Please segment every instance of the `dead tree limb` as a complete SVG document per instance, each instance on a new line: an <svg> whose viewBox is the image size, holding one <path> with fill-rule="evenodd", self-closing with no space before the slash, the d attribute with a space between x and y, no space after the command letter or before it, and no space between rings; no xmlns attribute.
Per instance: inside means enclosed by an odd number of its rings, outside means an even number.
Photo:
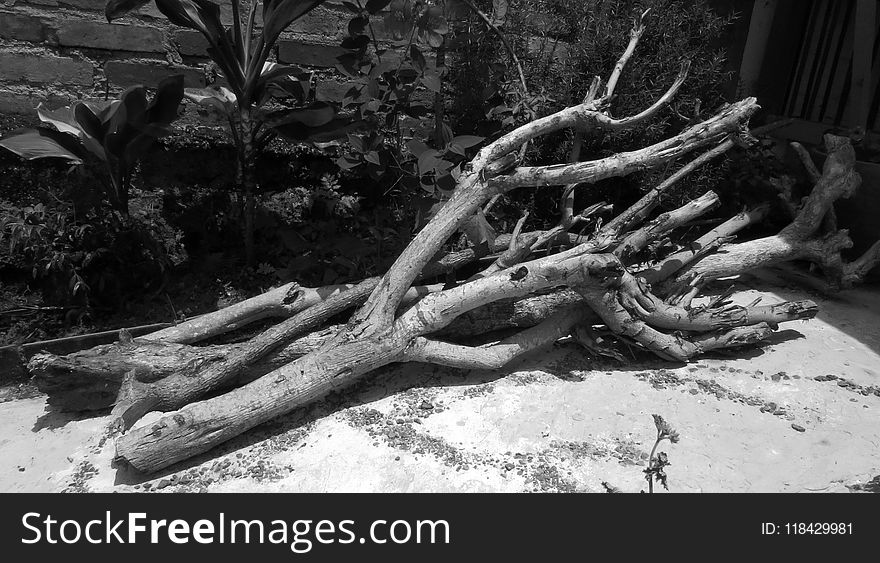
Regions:
<svg viewBox="0 0 880 563"><path fill-rule="evenodd" d="M182 346L162 370L137 371L158 352L129 353L116 408L128 430L116 438L117 457L142 471L152 472L205 451L260 424L349 385L384 365L413 360L463 368L497 369L572 332L591 342L592 325L604 324L614 334L669 360L685 361L707 350L753 344L767 337L778 323L815 316L817 306L810 302L795 302L765 307L740 307L721 299L701 308L686 308L668 303L628 268L627 262L680 226L716 206L718 199L714 192L651 220L651 215L668 188L701 165L724 153L747 134L748 119L759 108L753 98L734 103L669 139L643 148L596 160L547 166L519 166L518 155L524 144L540 136L571 127L588 134L637 128L660 113L680 88L688 71L686 63L665 94L642 113L617 119L609 112L617 70L603 96L596 91L583 103L527 123L485 146L465 168L452 195L383 276L331 294L294 313L285 310L285 321L235 348L202 348L150 341L142 346ZM589 236L571 234L563 216L558 227L546 232L522 233L522 220L513 234L492 235L483 249L470 248L435 262L450 237L474 220L489 199L514 189L589 184L686 159L680 170ZM761 210L733 219L699 238L697 246L642 268L646 276L661 285L668 275L698 286L692 270L738 245L724 245L728 238L761 215ZM784 234L812 240L811 224L822 217L828 192L845 191L853 179L838 166L845 158L832 151L815 190ZM438 291L417 291L413 301L406 301L414 283L432 269L452 271L479 258L493 262L480 275ZM455 336L503 328L514 331L481 346L453 340ZM316 331L334 314L364 302L345 325ZM170 411L151 424L131 426L148 408ZM45 370L63 369L65 359L44 358ZM822 238L824 245L843 245L845 235ZM284 355L303 340L302 356ZM537 242L563 242L563 246L545 250ZM863 261L872 261L880 249ZM216 396L201 400L208 391Z"/></svg>
<svg viewBox="0 0 880 563"><path fill-rule="evenodd" d="M704 282L740 274L749 270L792 260L807 260L820 265L834 282L840 285L856 283L872 266L874 254L870 251L853 265L847 265L840 255L841 250L851 247L852 243L846 230L840 230L821 236L815 235L836 199L849 197L860 186L861 178L855 170L855 151L847 138L825 135L825 141L828 157L824 164L821 176L808 196L804 198L792 222L776 235L735 244L723 245L716 251L698 260L679 274L677 280L681 284L698 277Z"/></svg>

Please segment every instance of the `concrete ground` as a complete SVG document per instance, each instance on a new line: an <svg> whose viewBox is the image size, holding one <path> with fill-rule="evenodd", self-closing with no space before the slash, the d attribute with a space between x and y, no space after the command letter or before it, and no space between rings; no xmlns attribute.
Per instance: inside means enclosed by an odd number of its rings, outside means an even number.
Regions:
<svg viewBox="0 0 880 563"><path fill-rule="evenodd" d="M806 295L804 290L761 284L761 293L747 285L736 298L746 303L763 294L765 304L787 299L815 298L822 310L816 320L785 324L767 346L704 358L682 367L641 356L629 365L590 358L573 343L560 342L554 348L501 371L446 372L430 366L400 366L384 372L345 393L267 424L209 453L149 477L112 467L113 443L101 437L107 417L81 418L46 412L45 399L25 386L0 388L0 491L117 491L488 492L556 491L561 492L603 492L606 484L632 493L647 488L642 473L656 434L651 413L661 414L682 435L678 444L662 443L672 465L667 470L671 492L841 492L878 489L880 472L880 293L877 288L845 291L830 299Z"/></svg>

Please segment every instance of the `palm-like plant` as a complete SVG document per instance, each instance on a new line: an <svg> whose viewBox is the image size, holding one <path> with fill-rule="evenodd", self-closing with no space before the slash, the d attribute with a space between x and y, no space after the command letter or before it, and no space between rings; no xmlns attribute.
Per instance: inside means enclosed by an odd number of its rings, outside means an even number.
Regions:
<svg viewBox="0 0 880 563"><path fill-rule="evenodd" d="M0 145L26 159L59 158L78 164L104 169L106 173L97 176L105 180L105 192L112 207L124 215L128 215L128 200L133 170L137 162L149 149L155 140L170 133L170 125L177 115L177 110L184 94L183 77L178 75L162 80L152 101L148 101L145 89L141 86L130 87L115 100L100 102L80 102L54 111L46 109L40 104L37 108L38 117L45 123L54 126L15 130L0 138Z"/></svg>
<svg viewBox="0 0 880 563"><path fill-rule="evenodd" d="M237 189L244 194L244 245L248 264L254 261L254 232L255 194L257 190L256 155L277 133L297 141L325 140L342 135L353 125L338 116L334 107L324 102L316 102L310 92L308 73L294 66L268 62L274 46L283 30L325 0L252 0L245 18L240 0L232 0L233 25L229 29L222 23L219 5L209 0L155 0L156 7L174 24L199 31L208 41L207 55L216 63L229 87L187 90L187 97L199 104L220 111L227 117L237 150L238 164L236 178ZM111 21L150 2L152 0L108 0L105 10L106 17ZM257 31L256 14L262 4L262 29Z"/></svg>

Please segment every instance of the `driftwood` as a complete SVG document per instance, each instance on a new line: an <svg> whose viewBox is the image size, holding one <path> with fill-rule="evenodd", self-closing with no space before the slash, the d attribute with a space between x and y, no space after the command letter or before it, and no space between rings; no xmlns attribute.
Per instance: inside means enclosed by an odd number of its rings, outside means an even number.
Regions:
<svg viewBox="0 0 880 563"><path fill-rule="evenodd" d="M648 249L717 206L720 198L710 191L678 208L653 216L670 186L739 143L751 142L746 125L759 106L753 97L734 103L669 139L641 149L595 160L546 166L519 166L521 147L537 137L571 127L582 135L639 127L656 116L675 95L687 76L686 63L664 96L638 115L615 119L609 112L615 85L642 32L640 21L605 90L597 78L582 103L528 123L484 146L463 171L454 192L383 276L344 286L308 289L292 283L245 302L156 333L64 356L38 355L29 364L37 381L59 408L113 409L120 432L116 440L117 459L150 473L205 451L260 424L349 385L386 364L424 362L451 367L495 369L570 334L593 352L612 355L594 336L597 324L629 343L671 361L683 362L709 350L757 344L784 322L814 317L818 308L810 300L766 306L739 306L722 297L703 305L691 305L705 283L762 265L798 259L814 260L843 285L854 282L879 260L880 244L851 265L838 252L847 246L847 232L828 228L831 203L859 187L851 146L843 139L827 136L828 158L811 193L800 206L792 206L793 222L776 236L734 243L744 229L768 215L766 205L746 210L664 257L646 256ZM443 257L441 250L455 232L489 231L483 209L504 193L523 188L548 189L564 185L560 225L547 231L522 233L523 219L512 232ZM568 231L610 207L599 203L576 215L572 193L602 180L676 162L684 161L678 170L632 205L584 235ZM269 317L285 319L243 343L218 346L195 345L208 338ZM453 276L466 265L483 270L446 286L412 286L442 273ZM167 413L149 425L133 426L143 414L154 409ZM333 316L358 306L345 325L324 326ZM498 333L497 337L476 345L465 337Z"/></svg>

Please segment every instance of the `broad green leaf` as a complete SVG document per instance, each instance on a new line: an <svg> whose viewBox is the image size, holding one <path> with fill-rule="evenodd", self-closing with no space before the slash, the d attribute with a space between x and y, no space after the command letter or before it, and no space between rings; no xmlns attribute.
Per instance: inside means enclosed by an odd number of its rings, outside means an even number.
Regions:
<svg viewBox="0 0 880 563"><path fill-rule="evenodd" d="M49 110L40 103L36 109L38 116L42 122L51 124L60 132L72 134L76 136L80 136L81 132L78 127L74 116L71 107L65 107L54 110Z"/></svg>
<svg viewBox="0 0 880 563"><path fill-rule="evenodd" d="M340 46L344 49L348 49L358 51L366 48L370 43L370 38L366 35L358 35L354 37L347 37L341 42Z"/></svg>
<svg viewBox="0 0 880 563"><path fill-rule="evenodd" d="M406 146L411 153L418 159L422 154L431 149L427 144L421 141L414 139L410 139L412 140L406 142Z"/></svg>
<svg viewBox="0 0 880 563"><path fill-rule="evenodd" d="M186 98L202 106L212 108L220 111L226 113L233 111L236 100L235 94L226 88L221 86L201 89L187 88L184 94Z"/></svg>
<svg viewBox="0 0 880 563"><path fill-rule="evenodd" d="M431 91L436 93L441 92L442 88L442 82L438 74L432 73L426 73L421 79L422 83Z"/></svg>
<svg viewBox="0 0 880 563"><path fill-rule="evenodd" d="M183 75L176 75L163 79L160 83L154 96L147 108L147 118L149 123L170 124L177 116L177 112L184 95L184 79Z"/></svg>
<svg viewBox="0 0 880 563"><path fill-rule="evenodd" d="M341 156L336 160L336 164L340 169L345 170L350 170L360 166L361 162L349 158L345 156Z"/></svg>
<svg viewBox="0 0 880 563"><path fill-rule="evenodd" d="M376 165L381 166L381 160L378 152L374 151L369 151L363 156L366 161Z"/></svg>
<svg viewBox="0 0 880 563"><path fill-rule="evenodd" d="M412 44L410 50L410 55L412 62L415 69L422 73L424 72L427 64L424 56L415 44Z"/></svg>
<svg viewBox="0 0 880 563"><path fill-rule="evenodd" d="M114 113L119 110L122 105L118 99L107 102L85 102L96 114L103 124L112 119Z"/></svg>
<svg viewBox="0 0 880 563"><path fill-rule="evenodd" d="M357 37L363 34L370 20L366 17L356 17L349 21L348 28L348 33L350 37Z"/></svg>
<svg viewBox="0 0 880 563"><path fill-rule="evenodd" d="M469 135L461 135L453 138L451 142L464 148L469 148L477 145L482 142L485 138L484 137Z"/></svg>
<svg viewBox="0 0 880 563"><path fill-rule="evenodd" d="M356 152L363 153L367 150L363 139L357 136L353 135L348 135L348 142Z"/></svg>
<svg viewBox="0 0 880 563"><path fill-rule="evenodd" d="M105 15L108 21L108 22L121 17L131 11L139 9L151 1L152 0L109 0L105 6Z"/></svg>
<svg viewBox="0 0 880 563"><path fill-rule="evenodd" d="M82 132L92 138L100 141L104 134L102 124L100 120L86 104L82 103L76 103L73 107L73 113Z"/></svg>
<svg viewBox="0 0 880 563"><path fill-rule="evenodd" d="M141 127L146 124L147 118L146 114L148 106L145 87L140 86L134 86L125 90L120 96L121 108L115 112L109 122L104 123L107 132L119 133L128 124L136 128Z"/></svg>
<svg viewBox="0 0 880 563"><path fill-rule="evenodd" d="M438 152L433 149L428 149L420 154L418 158L418 169L419 175L424 175L435 170L435 168L438 162Z"/></svg>
<svg viewBox="0 0 880 563"><path fill-rule="evenodd" d="M282 31L288 27L291 23L324 2L324 0L264 0L263 5L263 37L267 45L273 45Z"/></svg>
<svg viewBox="0 0 880 563"><path fill-rule="evenodd" d="M0 139L0 145L25 159L30 160L45 158L61 158L76 164L81 164L85 155L76 138L67 133L63 133L46 128L15 130Z"/></svg>
<svg viewBox="0 0 880 563"><path fill-rule="evenodd" d="M302 87L293 86L293 83L299 83L299 78L308 74L304 69L294 65L284 65L270 62L266 62L263 66L260 76L256 84L255 90L258 94L268 87L273 86L278 86L283 91L293 96L298 99L305 99L296 94L302 91Z"/></svg>
<svg viewBox="0 0 880 563"><path fill-rule="evenodd" d="M371 14L375 14L381 11L391 3L391 0L368 0L365 6L366 10Z"/></svg>

